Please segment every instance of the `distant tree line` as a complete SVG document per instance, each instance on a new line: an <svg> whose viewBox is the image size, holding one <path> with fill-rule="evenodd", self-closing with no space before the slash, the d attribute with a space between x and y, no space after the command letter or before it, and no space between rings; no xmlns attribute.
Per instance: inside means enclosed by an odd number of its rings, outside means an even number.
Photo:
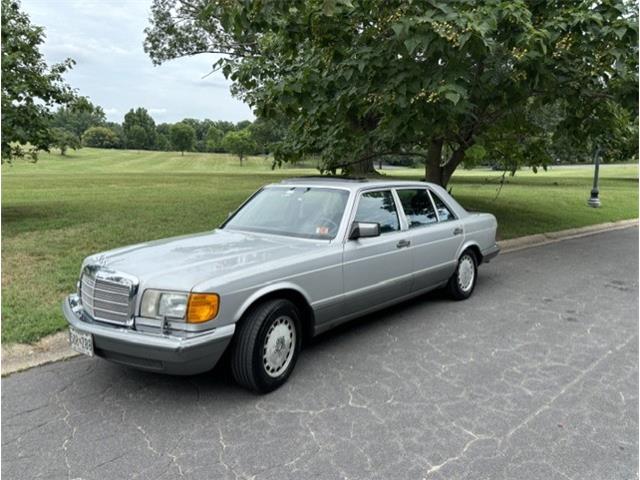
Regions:
<svg viewBox="0 0 640 480"><path fill-rule="evenodd" d="M280 129L272 122L260 120L252 122L247 120L236 123L224 121L203 120L188 118L176 123L163 123L157 124L147 110L141 107L133 109L126 113L122 123L108 122L103 109L99 106L93 105L86 97L80 97L70 105L58 108L52 115L50 128L55 139L53 146L59 148L63 156L68 148L76 149L82 146L102 148L149 150L189 152L211 152L230 153L238 155L241 163L246 155L271 153L274 145L281 137Z"/></svg>

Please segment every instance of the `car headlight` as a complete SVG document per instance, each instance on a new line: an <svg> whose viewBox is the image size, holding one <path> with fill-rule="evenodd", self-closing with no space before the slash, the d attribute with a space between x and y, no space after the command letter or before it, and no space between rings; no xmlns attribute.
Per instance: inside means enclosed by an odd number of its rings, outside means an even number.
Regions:
<svg viewBox="0 0 640 480"><path fill-rule="evenodd" d="M184 293L167 292L156 290L145 290L141 305L141 315L145 317L149 317L153 318L158 317L162 318L167 317L175 319L184 319L186 311L188 299L188 294Z"/></svg>
<svg viewBox="0 0 640 480"><path fill-rule="evenodd" d="M211 293L189 293L169 292L149 289L144 292L141 304L141 314L143 317L156 318L168 318L185 321L189 323L199 323L211 320L217 315L219 307L219 295Z"/></svg>

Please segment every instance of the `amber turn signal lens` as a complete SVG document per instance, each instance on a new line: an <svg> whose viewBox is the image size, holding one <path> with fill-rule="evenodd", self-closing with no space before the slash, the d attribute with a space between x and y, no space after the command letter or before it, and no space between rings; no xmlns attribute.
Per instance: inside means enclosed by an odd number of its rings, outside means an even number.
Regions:
<svg viewBox="0 0 640 480"><path fill-rule="evenodd" d="M202 323L214 319L218 313L219 307L219 297L217 294L205 293L191 293L189 297L186 317L188 323Z"/></svg>

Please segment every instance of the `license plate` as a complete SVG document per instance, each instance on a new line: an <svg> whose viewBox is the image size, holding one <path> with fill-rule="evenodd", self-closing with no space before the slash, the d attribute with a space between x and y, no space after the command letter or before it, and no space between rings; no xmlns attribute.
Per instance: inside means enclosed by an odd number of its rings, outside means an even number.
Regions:
<svg viewBox="0 0 640 480"><path fill-rule="evenodd" d="M69 327L69 342L72 349L76 351L85 355L92 356L94 355L93 339L91 334L79 331L72 327Z"/></svg>

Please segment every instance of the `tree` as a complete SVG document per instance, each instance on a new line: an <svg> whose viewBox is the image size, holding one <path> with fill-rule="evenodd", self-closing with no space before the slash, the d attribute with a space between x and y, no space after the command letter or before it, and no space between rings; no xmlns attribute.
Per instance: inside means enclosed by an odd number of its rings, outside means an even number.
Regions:
<svg viewBox="0 0 640 480"><path fill-rule="evenodd" d="M80 139L84 132L91 127L103 125L106 121L106 117L103 109L99 106L95 106L85 97L78 97L76 100L67 106L63 106L57 109L53 114L51 126L65 129L73 133Z"/></svg>
<svg viewBox="0 0 640 480"><path fill-rule="evenodd" d="M236 129L235 125L231 122L225 121L216 121L212 124L223 133L223 135L231 131L237 130Z"/></svg>
<svg viewBox="0 0 640 480"><path fill-rule="evenodd" d="M2 28L1 39L2 86L1 101L2 118L1 123L1 150L2 162L29 155L35 162L38 150L48 151L54 140L53 132L50 128L50 108L57 104L67 104L73 100L75 94L63 80L63 74L73 66L73 60L67 59L61 63L47 66L39 49L45 38L43 28L32 25L28 16L20 11L20 2L13 0L2 0L1 23Z"/></svg>
<svg viewBox="0 0 640 480"><path fill-rule="evenodd" d="M254 152L256 148L256 144L251 136L251 132L247 129L239 131L233 131L226 134L222 141L223 148L227 151L238 156L240 161L240 166L242 166L244 157L249 154Z"/></svg>
<svg viewBox="0 0 640 480"><path fill-rule="evenodd" d="M171 143L174 148L181 152L183 156L185 151L192 150L195 142L195 129L188 124L181 122L171 125L170 134Z"/></svg>
<svg viewBox="0 0 640 480"><path fill-rule="evenodd" d="M215 123L208 119L201 120L189 118L186 118L181 121L190 126L194 129L195 135L195 143L194 141L195 150L203 152L207 151L206 138L209 128Z"/></svg>
<svg viewBox="0 0 640 480"><path fill-rule="evenodd" d="M220 150L222 141L224 135L222 131L214 125L213 125L208 128L206 139L206 151L211 152L215 152Z"/></svg>
<svg viewBox="0 0 640 480"><path fill-rule="evenodd" d="M75 150L79 149L82 146L79 138L72 132L68 130L60 128L53 128L52 133L53 141L51 145L59 149L62 156L66 155L66 152L68 148Z"/></svg>
<svg viewBox="0 0 640 480"><path fill-rule="evenodd" d="M122 125L116 122L105 122L104 126L108 128L115 133L118 139L118 144L115 148L126 148L126 140L124 132Z"/></svg>
<svg viewBox="0 0 640 480"><path fill-rule="evenodd" d="M155 123L153 119L144 108L132 109L124 116L123 129L126 141L127 148L150 150L154 148L156 140L156 130Z"/></svg>
<svg viewBox="0 0 640 480"><path fill-rule="evenodd" d="M143 127L137 124L133 124L135 125L130 126L126 135L126 144L127 148L138 149L150 149L147 130Z"/></svg>
<svg viewBox="0 0 640 480"><path fill-rule="evenodd" d="M171 133L171 124L167 123L163 123L156 126L156 149L162 151L171 151L171 144L170 139Z"/></svg>
<svg viewBox="0 0 640 480"><path fill-rule="evenodd" d="M85 146L96 148L120 148L120 139L117 133L110 128L102 126L97 126L95 127L91 127L86 130L82 136L82 140Z"/></svg>
<svg viewBox="0 0 640 480"><path fill-rule="evenodd" d="M144 48L155 63L202 53L223 54L216 64L233 83L232 91L254 108L258 118L272 119L288 127L285 136L274 150L276 161L293 160L303 155L318 154L324 161L324 170L349 172L360 175L373 172L373 160L386 155L423 157L427 179L445 186L460 163L501 153L508 158L515 147L519 162L539 167L549 161L548 144L559 129L597 143L605 137L600 133L616 129L625 116L637 117L637 12L634 4L625 0L548 2L494 0L481 2L428 0L378 2L373 0L327 0L279 2L193 2L189 0L154 0ZM561 117L554 123L538 122L537 110L558 104Z"/></svg>
<svg viewBox="0 0 640 480"><path fill-rule="evenodd" d="M272 120L259 118L249 126L252 136L256 142L258 151L268 154L272 153L274 149L282 139L284 135L284 131L283 126Z"/></svg>
<svg viewBox="0 0 640 480"><path fill-rule="evenodd" d="M163 133L158 133L157 136L156 145L156 149L160 151L170 151L172 146L168 136Z"/></svg>

